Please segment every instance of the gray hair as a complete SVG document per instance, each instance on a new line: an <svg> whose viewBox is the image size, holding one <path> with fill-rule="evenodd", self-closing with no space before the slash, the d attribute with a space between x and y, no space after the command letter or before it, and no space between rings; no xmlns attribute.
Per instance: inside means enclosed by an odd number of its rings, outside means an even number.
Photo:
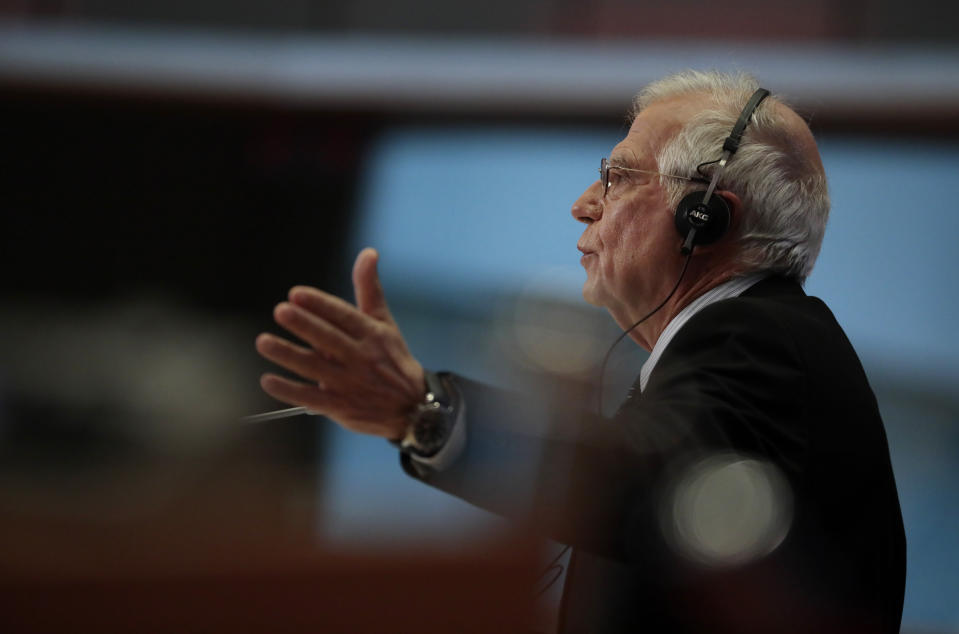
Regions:
<svg viewBox="0 0 959 634"><path fill-rule="evenodd" d="M730 160L717 187L737 193L744 205L737 239L741 247L737 264L743 272L771 271L802 281L809 275L820 250L830 207L826 179L821 166L795 150L797 139L771 101L785 102L771 95L756 110L737 153ZM751 95L760 86L755 77L742 73L733 75L716 72L685 71L651 83L640 92L633 103L633 116L654 102L685 95L704 95L708 101L707 107L692 117L660 149L656 158L659 170L665 173L695 175L696 165L720 158L722 146ZM676 179L661 178L669 204L675 208L684 196L695 189L698 185Z"/></svg>

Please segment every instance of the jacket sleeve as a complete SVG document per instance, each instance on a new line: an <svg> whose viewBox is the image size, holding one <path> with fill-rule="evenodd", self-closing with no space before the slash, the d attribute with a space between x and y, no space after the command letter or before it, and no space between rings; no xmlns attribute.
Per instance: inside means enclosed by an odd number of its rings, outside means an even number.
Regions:
<svg viewBox="0 0 959 634"><path fill-rule="evenodd" d="M692 465L710 455L733 452L770 461L791 477L799 477L804 444L803 409L806 375L794 343L779 329L775 319L734 299L708 306L683 327L661 357L644 392L625 402L613 418L602 418L566 402L494 389L460 377L453 377L467 408L467 445L459 459L442 472L423 469L404 457L404 469L412 476L488 510L533 526L552 538L599 555L626 561L645 559L661 549L663 510L677 477Z"/></svg>

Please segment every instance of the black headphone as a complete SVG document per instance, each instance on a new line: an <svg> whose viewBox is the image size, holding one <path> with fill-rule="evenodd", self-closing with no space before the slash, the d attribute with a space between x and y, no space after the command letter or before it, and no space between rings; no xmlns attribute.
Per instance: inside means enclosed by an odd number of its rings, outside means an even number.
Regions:
<svg viewBox="0 0 959 634"><path fill-rule="evenodd" d="M684 240L680 251L685 255L690 255L695 246L711 244L719 240L727 231L730 223L731 211L725 198L712 195L730 157L737 151L746 127L752 115L761 102L771 93L767 89L759 88L750 98L740 115L732 131L723 144L723 156L716 162L718 166L705 192L696 190L685 196L679 203L675 212L675 227Z"/></svg>

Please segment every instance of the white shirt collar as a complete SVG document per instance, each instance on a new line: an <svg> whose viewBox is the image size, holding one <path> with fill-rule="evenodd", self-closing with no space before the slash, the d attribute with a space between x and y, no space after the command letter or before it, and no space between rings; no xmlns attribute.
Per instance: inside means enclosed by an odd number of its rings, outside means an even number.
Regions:
<svg viewBox="0 0 959 634"><path fill-rule="evenodd" d="M711 304L729 298L737 297L758 282L768 276L768 272L759 272L740 277L734 278L707 291L692 301L677 314L667 325L656 342L650 356L641 368L640 379L640 391L644 390L651 374L661 356L672 339L687 322L697 313Z"/></svg>

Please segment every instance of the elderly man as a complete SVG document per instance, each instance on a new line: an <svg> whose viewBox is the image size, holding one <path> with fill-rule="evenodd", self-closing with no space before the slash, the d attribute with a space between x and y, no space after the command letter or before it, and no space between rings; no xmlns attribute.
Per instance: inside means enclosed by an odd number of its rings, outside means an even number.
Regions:
<svg viewBox="0 0 959 634"><path fill-rule="evenodd" d="M746 75L687 72L656 81L638 95L631 130L601 163L600 176L572 206L572 216L586 226L578 243L587 277L582 294L589 303L605 307L628 336L651 353L626 401L611 419L561 407L559 432L535 438L515 430L531 414L532 395L510 395L454 375L426 372L410 353L389 311L376 273L377 253L364 249L354 267L356 306L315 289L296 286L274 312L278 323L310 346L305 347L265 333L256 340L260 354L305 378L305 383L265 374L261 386L277 399L325 414L346 428L394 440L408 474L493 511L516 515L497 455L536 455L539 467L526 515L551 536L575 548L565 582L560 628L563 632L898 632L901 615L905 567L905 537L883 426L874 397L855 352L826 306L801 290L821 246L829 206L824 172L814 140L803 119Z"/></svg>

